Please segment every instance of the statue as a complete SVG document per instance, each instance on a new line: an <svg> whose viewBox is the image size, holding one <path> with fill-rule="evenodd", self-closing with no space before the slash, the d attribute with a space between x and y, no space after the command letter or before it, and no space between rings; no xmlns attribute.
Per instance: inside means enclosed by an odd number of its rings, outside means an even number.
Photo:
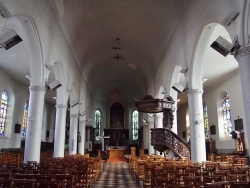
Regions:
<svg viewBox="0 0 250 188"><path fill-rule="evenodd" d="M216 153L217 152L216 147L215 140L212 138L210 138L210 153Z"/></svg>

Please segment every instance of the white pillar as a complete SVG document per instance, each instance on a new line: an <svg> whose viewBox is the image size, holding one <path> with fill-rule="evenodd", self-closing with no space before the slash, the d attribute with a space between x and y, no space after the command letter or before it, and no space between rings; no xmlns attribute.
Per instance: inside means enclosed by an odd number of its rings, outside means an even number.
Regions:
<svg viewBox="0 0 250 188"><path fill-rule="evenodd" d="M44 99L46 88L41 86L30 86L29 90L30 90L29 104L28 115L29 113L28 119L27 130L25 146L24 157L24 162L31 161L35 161L40 162L40 155L41 139L42 123L43 117Z"/></svg>
<svg viewBox="0 0 250 188"><path fill-rule="evenodd" d="M190 125L191 145L191 160L199 162L206 161L206 157L205 138L204 130L203 113L203 107L202 96L203 90L195 89L188 89L187 93L188 97L189 114L190 118Z"/></svg>
<svg viewBox="0 0 250 188"><path fill-rule="evenodd" d="M82 156L85 152L84 153L85 149L85 122L87 122L84 120L79 121L79 127L80 139L82 140L78 140L78 153L82 154Z"/></svg>
<svg viewBox="0 0 250 188"><path fill-rule="evenodd" d="M155 128L163 128L163 112L159 112L161 113L156 113L154 117L155 117ZM156 150L156 154L159 155L160 155L160 152Z"/></svg>
<svg viewBox="0 0 250 188"><path fill-rule="evenodd" d="M42 129L41 140L42 142L46 142L46 137L47 123L48 114L46 102L44 105L43 114Z"/></svg>
<svg viewBox="0 0 250 188"><path fill-rule="evenodd" d="M78 126L77 128L78 122L78 114L74 114L70 115L70 129L69 144L69 155L75 155L77 152L77 136Z"/></svg>
<svg viewBox="0 0 250 188"><path fill-rule="evenodd" d="M151 130L150 129L154 128L154 118L149 118L148 123L148 140L149 138L148 153L150 155L155 154L155 150L151 144Z"/></svg>
<svg viewBox="0 0 250 188"><path fill-rule="evenodd" d="M241 80L242 92L244 104L245 116L246 121L246 125L244 125L244 131L246 132L245 139L246 143L246 147L249 148L250 146L250 84L249 86L250 78L250 47L245 47L240 49L236 52L235 57L237 60L239 64L240 76ZM249 156L249 152L248 150L248 154Z"/></svg>
<svg viewBox="0 0 250 188"><path fill-rule="evenodd" d="M158 128L163 128L163 112L159 112L161 113L156 113L155 116L155 127Z"/></svg>
<svg viewBox="0 0 250 188"><path fill-rule="evenodd" d="M56 104L56 117L55 130L54 147L54 152L53 157L55 158L60 157L64 157L65 137L66 117L67 105L62 104L58 104L57 106Z"/></svg>
<svg viewBox="0 0 250 188"><path fill-rule="evenodd" d="M173 107L175 110L173 113L173 118L174 116L173 123L171 130L173 132L176 134L178 134L177 123L177 104L178 106L177 101L173 106Z"/></svg>

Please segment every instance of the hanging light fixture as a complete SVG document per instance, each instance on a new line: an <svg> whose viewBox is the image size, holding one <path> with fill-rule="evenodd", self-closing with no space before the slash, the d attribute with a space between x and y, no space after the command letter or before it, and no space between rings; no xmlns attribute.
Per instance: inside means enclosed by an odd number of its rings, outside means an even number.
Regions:
<svg viewBox="0 0 250 188"><path fill-rule="evenodd" d="M117 61L125 59L124 57L117 52L117 53L109 58L116 60ZM121 50L120 43L120 38L116 38L117 43L115 47L114 45L112 48L114 50Z"/></svg>

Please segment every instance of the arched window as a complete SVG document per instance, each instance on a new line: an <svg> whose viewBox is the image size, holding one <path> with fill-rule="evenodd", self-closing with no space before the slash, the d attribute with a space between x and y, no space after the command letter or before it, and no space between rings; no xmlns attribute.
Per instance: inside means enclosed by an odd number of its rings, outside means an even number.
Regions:
<svg viewBox="0 0 250 188"><path fill-rule="evenodd" d="M95 133L95 140L100 140L101 126L101 112L98 110L96 110L95 113L95 126L96 124Z"/></svg>
<svg viewBox="0 0 250 188"><path fill-rule="evenodd" d="M187 137L187 142L190 142L190 121L189 116L189 112L187 109L186 116L186 127L187 135L186 133Z"/></svg>
<svg viewBox="0 0 250 188"><path fill-rule="evenodd" d="M26 138L26 131L27 127L28 113L28 103L26 102L24 106L23 118L22 127L22 138Z"/></svg>
<svg viewBox="0 0 250 188"><path fill-rule="evenodd" d="M138 140L138 128L139 130L138 124L138 120L139 120L138 116L138 112L136 109L134 112L133 110L132 117L132 130L133 140Z"/></svg>
<svg viewBox="0 0 250 188"><path fill-rule="evenodd" d="M209 130L208 117L207 106L204 102L203 105L203 110L204 124L204 129L205 139L208 139L209 137Z"/></svg>
<svg viewBox="0 0 250 188"><path fill-rule="evenodd" d="M230 134L232 130L231 116L230 107L229 95L227 93L223 96L222 105L222 112L221 110L222 116L221 123L219 125L219 135L220 139L226 138L231 135Z"/></svg>
<svg viewBox="0 0 250 188"><path fill-rule="evenodd" d="M1 102L0 113L0 136L3 136L5 131L6 121L7 112L8 100L8 96L5 90L4 92L2 92Z"/></svg>

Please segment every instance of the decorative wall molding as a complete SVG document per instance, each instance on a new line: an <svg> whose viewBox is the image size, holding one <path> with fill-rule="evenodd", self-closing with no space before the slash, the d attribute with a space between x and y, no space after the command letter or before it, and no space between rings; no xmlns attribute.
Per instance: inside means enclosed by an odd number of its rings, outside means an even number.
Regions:
<svg viewBox="0 0 250 188"><path fill-rule="evenodd" d="M250 46L248 47L241 48L236 51L235 55L234 55L237 61L242 57L247 56L245 55L250 55Z"/></svg>
<svg viewBox="0 0 250 188"><path fill-rule="evenodd" d="M46 88L42 86L30 86L29 89L31 91L40 92L44 92L45 93L46 92Z"/></svg>
<svg viewBox="0 0 250 188"><path fill-rule="evenodd" d="M203 92L203 90L201 89L188 89L187 92L187 94L192 94L190 95L198 94L202 94Z"/></svg>

